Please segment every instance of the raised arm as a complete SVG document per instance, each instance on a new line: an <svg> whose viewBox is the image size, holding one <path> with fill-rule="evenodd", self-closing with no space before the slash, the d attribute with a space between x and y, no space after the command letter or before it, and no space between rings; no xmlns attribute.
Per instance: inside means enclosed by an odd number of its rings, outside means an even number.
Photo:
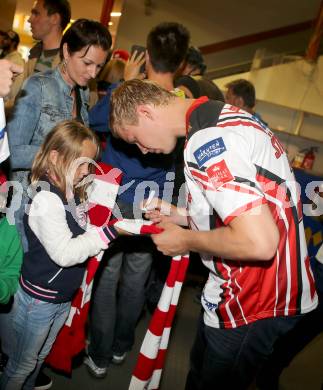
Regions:
<svg viewBox="0 0 323 390"><path fill-rule="evenodd" d="M13 81L14 74L15 75L19 75L18 74L22 73L23 69L22 67L11 62L7 60L0 60L0 97L4 97L9 94Z"/></svg>

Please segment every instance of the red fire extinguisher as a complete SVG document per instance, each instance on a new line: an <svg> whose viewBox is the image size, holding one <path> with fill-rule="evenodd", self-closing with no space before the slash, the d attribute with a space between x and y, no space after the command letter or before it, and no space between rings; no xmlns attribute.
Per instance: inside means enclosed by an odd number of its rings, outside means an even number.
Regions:
<svg viewBox="0 0 323 390"><path fill-rule="evenodd" d="M307 152L304 157L301 167L305 169L311 170L313 166L315 159L315 152L317 151L317 147L311 147Z"/></svg>

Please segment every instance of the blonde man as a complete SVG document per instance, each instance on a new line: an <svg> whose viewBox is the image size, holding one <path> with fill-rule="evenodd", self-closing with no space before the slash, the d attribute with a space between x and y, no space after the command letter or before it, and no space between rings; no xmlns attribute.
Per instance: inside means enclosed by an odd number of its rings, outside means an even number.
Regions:
<svg viewBox="0 0 323 390"><path fill-rule="evenodd" d="M184 155L187 196L187 213L160 200L156 202L147 216L165 230L152 238L158 249L167 255L174 256L192 251L200 253L203 263L209 270L209 277L204 288L201 299L204 312L199 321L197 334L191 353L191 366L187 379L186 390L204 390L216 387L230 389L247 389L264 358L269 355L276 340L295 325L301 314L312 310L318 305L312 274L310 270L300 204L297 194L294 175L291 171L286 154L278 141L269 129L260 125L251 115L235 107L203 97L195 100L178 98L155 84L136 80L123 83L113 94L111 105L111 125L115 134L129 143L136 144L143 153L170 153L175 147L177 138L186 136ZM167 217L162 214L163 210L169 211ZM189 225L188 230L178 225Z"/></svg>

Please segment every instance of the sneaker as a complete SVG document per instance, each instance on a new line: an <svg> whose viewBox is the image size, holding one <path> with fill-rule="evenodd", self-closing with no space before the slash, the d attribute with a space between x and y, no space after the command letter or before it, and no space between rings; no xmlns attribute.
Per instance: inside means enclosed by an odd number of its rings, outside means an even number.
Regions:
<svg viewBox="0 0 323 390"><path fill-rule="evenodd" d="M87 367L89 373L93 376L97 378L103 378L106 376L107 372L107 367L102 368L97 366L89 355L85 357L84 362L84 363Z"/></svg>
<svg viewBox="0 0 323 390"><path fill-rule="evenodd" d="M122 354L116 354L118 353L113 354L112 361L112 363L118 365L122 364L125 360L127 354L126 352Z"/></svg>
<svg viewBox="0 0 323 390"><path fill-rule="evenodd" d="M53 383L50 377L43 372L43 370L41 370L38 375L35 383L34 390L45 390L49 389L52 385Z"/></svg>

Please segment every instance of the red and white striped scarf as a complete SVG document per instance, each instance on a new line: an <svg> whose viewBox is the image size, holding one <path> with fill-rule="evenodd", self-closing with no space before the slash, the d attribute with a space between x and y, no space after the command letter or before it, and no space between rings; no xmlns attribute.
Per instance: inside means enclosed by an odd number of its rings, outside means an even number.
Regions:
<svg viewBox="0 0 323 390"><path fill-rule="evenodd" d="M189 261L188 255L183 256L177 256L172 258L170 270L157 307L151 319L148 329L141 347L138 359L130 383L129 390L158 389L164 363L173 320L175 315L179 297L186 273Z"/></svg>
<svg viewBox="0 0 323 390"><path fill-rule="evenodd" d="M177 256L172 259L170 270L157 307L153 315L139 354L138 360L130 384L129 390L152 389L158 389L168 344L169 337L181 289L185 276L189 260L188 256ZM73 357L80 353L85 347L85 326L88 314L94 277L104 252L102 252L97 256L89 259L82 284L73 300L69 316L58 336L46 361L49 365L58 370L71 373ZM100 167L105 173L94 182L95 191L90 198L92 205L89 211L91 223L100 226L110 220L113 206L111 199L116 198L117 189L121 179L120 171L114 169L112 176L112 168L100 162ZM141 220L122 220L115 222L115 226L134 234L155 234L162 231L150 222ZM104 200L108 196L110 200Z"/></svg>

